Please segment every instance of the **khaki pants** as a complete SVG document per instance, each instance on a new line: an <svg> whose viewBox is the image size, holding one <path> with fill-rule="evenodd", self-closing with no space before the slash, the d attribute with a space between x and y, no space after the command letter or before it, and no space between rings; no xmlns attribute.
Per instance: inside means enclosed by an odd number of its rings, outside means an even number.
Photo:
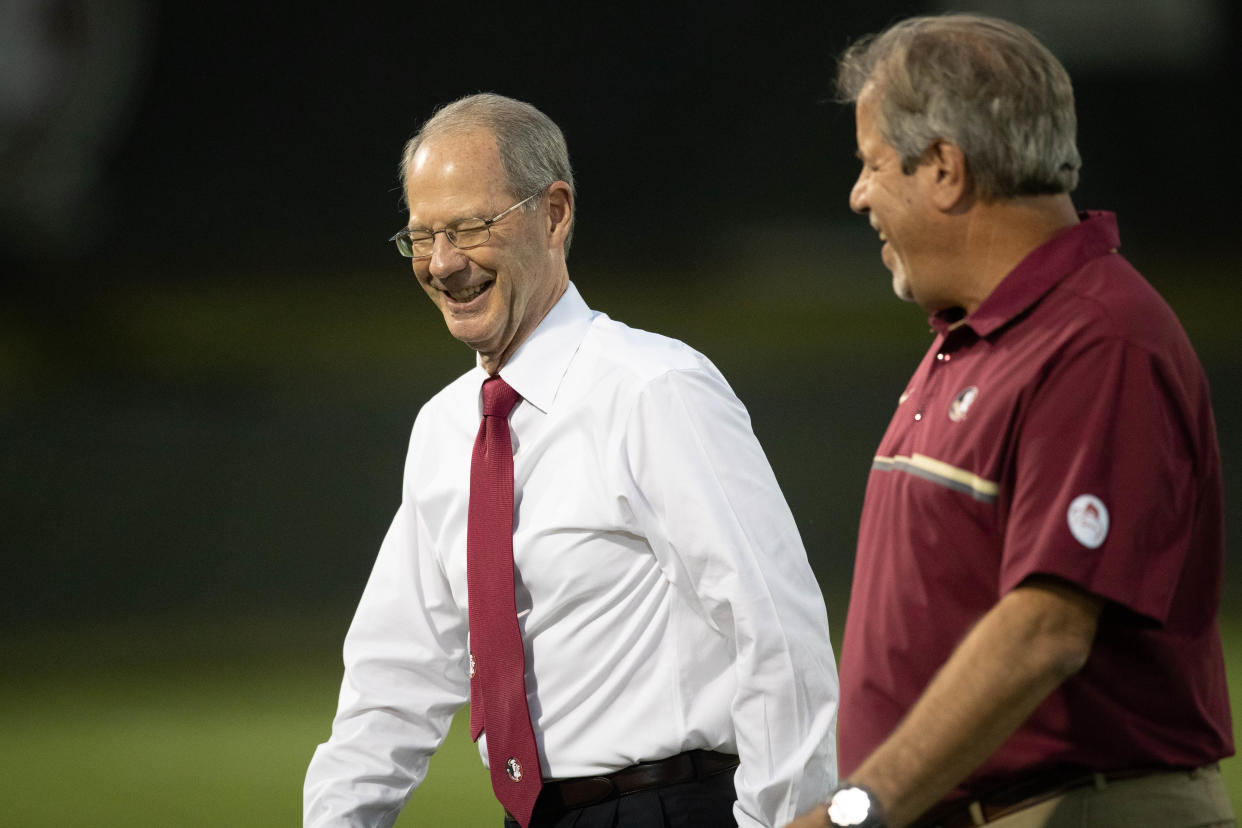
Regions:
<svg viewBox="0 0 1242 828"><path fill-rule="evenodd" d="M1187 772L1170 772L1110 782L1098 776L1096 784L1076 789L1065 794L986 823L989 828L1128 828L1147 826L1163 828L1201 828L1238 825L1218 767L1211 766Z"/></svg>

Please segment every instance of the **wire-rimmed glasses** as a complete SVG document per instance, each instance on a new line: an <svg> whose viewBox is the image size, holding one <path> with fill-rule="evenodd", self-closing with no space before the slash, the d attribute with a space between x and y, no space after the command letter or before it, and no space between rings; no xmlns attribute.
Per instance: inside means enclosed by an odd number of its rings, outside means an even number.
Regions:
<svg viewBox="0 0 1242 828"><path fill-rule="evenodd" d="M394 242L402 256L414 259L428 258L432 255L436 235L443 233L449 242L458 249L471 249L487 243L490 239L490 227L507 215L543 193L543 189L523 199L489 219L476 218L464 219L442 229L433 231L429 230L404 228L392 236L389 241Z"/></svg>

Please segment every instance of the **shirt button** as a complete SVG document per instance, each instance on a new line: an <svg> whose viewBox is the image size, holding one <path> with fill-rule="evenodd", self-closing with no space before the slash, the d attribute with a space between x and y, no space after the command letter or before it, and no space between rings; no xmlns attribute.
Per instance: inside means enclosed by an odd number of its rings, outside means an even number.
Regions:
<svg viewBox="0 0 1242 828"><path fill-rule="evenodd" d="M919 421L922 419L923 413L921 409L914 414L913 418L915 421Z"/></svg>
<svg viewBox="0 0 1242 828"><path fill-rule="evenodd" d="M937 361L947 362L951 360L951 354L947 354L943 352L937 354Z"/></svg>

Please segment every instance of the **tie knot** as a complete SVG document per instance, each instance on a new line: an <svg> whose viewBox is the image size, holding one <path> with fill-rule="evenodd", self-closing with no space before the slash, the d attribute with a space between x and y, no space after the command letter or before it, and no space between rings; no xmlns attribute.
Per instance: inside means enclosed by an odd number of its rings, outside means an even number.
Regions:
<svg viewBox="0 0 1242 828"><path fill-rule="evenodd" d="M522 397L499 376L492 376L482 384L482 411L484 416L494 416L506 418Z"/></svg>

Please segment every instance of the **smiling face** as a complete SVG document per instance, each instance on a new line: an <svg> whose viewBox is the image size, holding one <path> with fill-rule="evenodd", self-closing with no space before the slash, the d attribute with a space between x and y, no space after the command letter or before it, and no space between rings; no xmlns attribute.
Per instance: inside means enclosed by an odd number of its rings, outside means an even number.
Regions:
<svg viewBox="0 0 1242 828"><path fill-rule="evenodd" d="M563 234L551 217L547 201L564 202L563 183L533 201L540 206L533 214L517 209L493 225L488 243L465 251L454 247L443 234L436 234L431 258L413 260L413 269L420 284L441 312L451 334L480 353L482 366L494 375L558 300L569 282L562 251ZM436 231L465 219L491 218L531 193L509 193L495 137L484 129L438 135L423 142L407 167L406 189L410 228Z"/></svg>
<svg viewBox="0 0 1242 828"><path fill-rule="evenodd" d="M911 174L903 174L900 155L881 135L876 121L879 105L879 94L874 84L868 84L858 98L856 109L858 154L863 166L850 194L850 206L854 211L867 216L882 241L881 259L892 275L893 290L900 299L916 302L930 312L942 309L945 305L935 286L937 265L944 239L937 230L938 216L930 196L931 179L937 172L931 165L922 164Z"/></svg>

